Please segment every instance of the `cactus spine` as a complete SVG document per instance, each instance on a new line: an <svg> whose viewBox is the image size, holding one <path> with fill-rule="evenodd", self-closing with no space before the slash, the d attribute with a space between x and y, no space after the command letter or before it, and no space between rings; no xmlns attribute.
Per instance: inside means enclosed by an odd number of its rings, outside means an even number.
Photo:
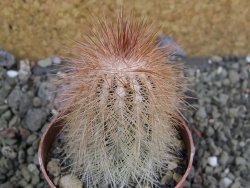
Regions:
<svg viewBox="0 0 250 188"><path fill-rule="evenodd" d="M159 174L167 170L167 162L176 159L176 150L180 148L176 130L177 124L175 120L182 103L183 88L180 65L168 61L165 55L172 55L171 47L162 48L155 44L155 33L150 25L143 21L135 21L130 17L120 14L115 22L104 21L100 20L91 33L75 45L70 51L69 72L63 77L62 82L69 85L63 92L64 101L60 111L68 111L62 117L65 121L63 132L65 136L65 154L71 161L71 171L82 178L89 187L104 187L108 186L115 187L123 187L130 186L134 183L156 185L158 181Z"/></svg>

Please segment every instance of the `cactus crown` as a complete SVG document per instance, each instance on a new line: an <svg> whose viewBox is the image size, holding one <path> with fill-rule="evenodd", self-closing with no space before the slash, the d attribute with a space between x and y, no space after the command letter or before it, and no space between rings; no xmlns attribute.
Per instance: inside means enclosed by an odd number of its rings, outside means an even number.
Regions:
<svg viewBox="0 0 250 188"><path fill-rule="evenodd" d="M65 124L63 131L65 138L65 154L72 162L70 166L73 173L81 177L84 182L90 187L104 187L108 186L115 187L123 187L130 186L134 183L157 185L159 174L167 170L167 163L176 158L176 151L179 147L176 128L177 124L176 118L182 103L183 86L181 77L179 64L169 62L166 57L172 53L171 47L163 48L155 44L155 33L150 25L143 21L136 21L131 17L125 17L122 12L114 23L107 20L99 20L90 34L79 42L70 50L71 54L68 73L62 79L63 84L69 83L63 92L64 102L60 111L68 111L63 117Z"/></svg>

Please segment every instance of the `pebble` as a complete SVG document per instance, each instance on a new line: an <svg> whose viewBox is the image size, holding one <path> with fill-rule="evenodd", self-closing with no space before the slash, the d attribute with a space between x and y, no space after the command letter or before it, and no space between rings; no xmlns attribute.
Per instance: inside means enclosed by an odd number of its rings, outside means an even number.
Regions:
<svg viewBox="0 0 250 188"><path fill-rule="evenodd" d="M0 108L0 114L3 114L8 108L8 106L6 105L1 105Z"/></svg>
<svg viewBox="0 0 250 188"><path fill-rule="evenodd" d="M44 109L36 108L30 108L27 113L24 119L24 125L31 131L38 131L42 126L45 122L47 118L47 114L45 110Z"/></svg>
<svg viewBox="0 0 250 188"><path fill-rule="evenodd" d="M9 121L11 117L11 113L8 109L8 111L4 112L1 117L7 121Z"/></svg>
<svg viewBox="0 0 250 188"><path fill-rule="evenodd" d="M51 65L52 65L52 61L51 58L45 58L47 59L40 60L36 63L41 67L47 67Z"/></svg>
<svg viewBox="0 0 250 188"><path fill-rule="evenodd" d="M42 82L39 87L38 93L38 97L40 97L46 105L47 102L52 102L55 96L55 92L56 88L55 85L51 84L53 83L47 82Z"/></svg>
<svg viewBox="0 0 250 188"><path fill-rule="evenodd" d="M161 179L160 183L161 185L165 185L169 180L173 178L173 173L172 175L171 171L168 171Z"/></svg>
<svg viewBox="0 0 250 188"><path fill-rule="evenodd" d="M51 159L48 163L47 165L47 169L50 175L53 175L51 176L55 177L59 176L61 171L59 161L55 159Z"/></svg>
<svg viewBox="0 0 250 188"><path fill-rule="evenodd" d="M14 116L13 116L11 120L9 122L8 126L10 127L14 127L18 126L20 122L20 118L16 115Z"/></svg>
<svg viewBox="0 0 250 188"><path fill-rule="evenodd" d="M212 156L208 158L208 164L213 167L217 167L218 165L218 160L216 156Z"/></svg>
<svg viewBox="0 0 250 188"><path fill-rule="evenodd" d="M246 62L249 63L250 63L250 55L247 55L245 59Z"/></svg>
<svg viewBox="0 0 250 188"><path fill-rule="evenodd" d="M23 166L21 169L21 173L25 180L28 182L30 181L32 176L31 175L26 166Z"/></svg>
<svg viewBox="0 0 250 188"><path fill-rule="evenodd" d="M19 127L19 133L22 139L22 140L26 140L29 136L30 134L29 130L26 129L21 127L20 129ZM33 136L35 136L34 134ZM28 144L28 141L27 142Z"/></svg>
<svg viewBox="0 0 250 188"><path fill-rule="evenodd" d="M28 167L27 167L30 173L31 172L34 176L34 174L39 175L39 171L35 164L30 163L29 165L28 163Z"/></svg>
<svg viewBox="0 0 250 188"><path fill-rule="evenodd" d="M239 74L235 71L229 71L229 78L232 84L237 84L235 83L239 82L240 76L239 78Z"/></svg>
<svg viewBox="0 0 250 188"><path fill-rule="evenodd" d="M17 113L19 112L19 107L21 99L21 92L20 88L16 87L17 88L14 88L8 97L7 101L9 106L10 108L11 106L12 112Z"/></svg>
<svg viewBox="0 0 250 188"><path fill-rule="evenodd" d="M0 184L0 188L14 188L14 187L10 182L6 182L2 184Z"/></svg>
<svg viewBox="0 0 250 188"><path fill-rule="evenodd" d="M18 76L18 72L14 70L9 70L8 69L7 74L10 78L14 78Z"/></svg>
<svg viewBox="0 0 250 188"><path fill-rule="evenodd" d="M4 138L15 138L17 136L18 132L19 131L15 128L10 127L12 128L7 128L2 131L1 134Z"/></svg>
<svg viewBox="0 0 250 188"><path fill-rule="evenodd" d="M7 52L0 48L0 66L3 67L11 68L15 63L15 57L11 54Z"/></svg>
<svg viewBox="0 0 250 188"><path fill-rule="evenodd" d="M168 163L168 169L171 170L172 170L178 167L178 166L177 162L173 161L172 161Z"/></svg>
<svg viewBox="0 0 250 188"><path fill-rule="evenodd" d="M240 182L236 181L238 182L234 182L231 186L230 188L240 188L241 186Z"/></svg>
<svg viewBox="0 0 250 188"><path fill-rule="evenodd" d="M10 84L6 82L5 81L2 85L1 83L0 91L0 95L3 100L4 103L7 103L5 101L7 100L5 99L9 94L12 88Z"/></svg>
<svg viewBox="0 0 250 188"><path fill-rule="evenodd" d="M30 134L27 138L26 143L30 145L32 145L32 144L36 139L37 141L37 136L34 134Z"/></svg>
<svg viewBox="0 0 250 188"><path fill-rule="evenodd" d="M61 58L60 58L56 56L52 56L51 58L52 62L52 64L59 65L57 64L61 64Z"/></svg>
<svg viewBox="0 0 250 188"><path fill-rule="evenodd" d="M42 103L40 98L38 97L34 97L33 100L33 106L36 107L41 107L41 105Z"/></svg>
<svg viewBox="0 0 250 188"><path fill-rule="evenodd" d="M7 146L3 146L1 150L2 155L6 157L7 158L11 159L15 159L17 155L17 154L11 147Z"/></svg>
<svg viewBox="0 0 250 188"><path fill-rule="evenodd" d="M210 59L214 62L220 62L224 59L220 56L214 55L213 57L212 55Z"/></svg>
<svg viewBox="0 0 250 188"><path fill-rule="evenodd" d="M232 184L233 180L229 179L231 178L226 177L224 178L219 182L220 188L226 188L230 186Z"/></svg>
<svg viewBox="0 0 250 188"><path fill-rule="evenodd" d="M229 98L229 96L225 94L221 93L220 92L219 99L222 106L226 105L227 102Z"/></svg>
<svg viewBox="0 0 250 188"><path fill-rule="evenodd" d="M246 162L245 158L241 157L236 157L236 165L245 165L246 163Z"/></svg>
<svg viewBox="0 0 250 188"><path fill-rule="evenodd" d="M59 181L59 188L73 188L71 187L78 188L83 188L83 184L77 177L70 175L64 175L66 176L62 176Z"/></svg>
<svg viewBox="0 0 250 188"><path fill-rule="evenodd" d="M31 75L31 71L30 64L28 60L21 60L20 63L20 67L18 72L19 74L19 79L22 84L26 83L30 77Z"/></svg>
<svg viewBox="0 0 250 188"><path fill-rule="evenodd" d="M204 107L200 107L196 113L196 116L201 119L203 119L207 117L207 115L206 111Z"/></svg>
<svg viewBox="0 0 250 188"><path fill-rule="evenodd" d="M229 157L228 153L225 151L224 150L221 154L220 158L219 159L220 164L225 165L228 163Z"/></svg>
<svg viewBox="0 0 250 188"><path fill-rule="evenodd" d="M18 155L18 162L21 164L25 162L25 159L26 155L24 151L25 150L19 150Z"/></svg>

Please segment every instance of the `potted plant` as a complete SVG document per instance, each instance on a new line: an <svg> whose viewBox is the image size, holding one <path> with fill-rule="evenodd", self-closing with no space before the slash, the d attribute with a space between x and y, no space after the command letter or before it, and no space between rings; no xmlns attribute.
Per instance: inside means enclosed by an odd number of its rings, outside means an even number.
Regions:
<svg viewBox="0 0 250 188"><path fill-rule="evenodd" d="M179 111L183 108L185 87L181 64L170 62L166 56L170 56L172 52L172 46L161 47L155 43L155 33L151 26L144 21L134 21L133 17L124 16L122 12L118 17L116 22L110 22L106 19L98 21L91 33L81 41L77 42L71 50L67 72L60 83L65 86L61 94L60 114L55 118L42 136L39 148L39 161L43 175L51 187L55 187L47 174L46 167L48 153L58 134L63 134L65 140L64 149L65 159L71 162L69 171L79 177L89 187L128 187L148 185L153 187L159 185L159 176L168 171L169 162L178 160L178 153L181 147L179 137L183 140L187 153L188 163L184 173L176 186L181 188L191 167L194 151L192 137Z"/></svg>

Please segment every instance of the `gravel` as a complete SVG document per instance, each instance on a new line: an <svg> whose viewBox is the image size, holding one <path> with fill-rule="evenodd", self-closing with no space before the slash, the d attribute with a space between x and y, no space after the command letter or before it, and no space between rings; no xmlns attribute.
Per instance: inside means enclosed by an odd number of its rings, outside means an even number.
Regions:
<svg viewBox="0 0 250 188"><path fill-rule="evenodd" d="M196 150L193 166L184 187L201 188L205 187L232 188L250 187L250 103L250 70L248 58L241 58L233 56L219 57L221 56L213 56L207 60L206 58L200 59L196 58L188 59L186 65L192 67L186 72L190 89L189 95L196 98L189 101L191 106L184 114L188 121L194 139ZM58 57L52 57L42 60L43 68L35 63L32 67L29 60L16 61L13 55L0 49L0 160L0 188L33 187L40 188L47 187L39 170L37 153L39 140L45 127L47 126L52 115L58 113L51 104L56 95L55 90L56 88L51 81L52 76L47 73L56 73L59 69L54 67L65 64ZM165 180L174 177L177 181L180 177L178 173L166 174ZM53 181L60 185L66 178L56 177ZM11 70L19 73L14 77L10 77L8 73ZM55 161L51 166L56 169L54 166L59 164ZM59 173L56 170L52 173Z"/></svg>
<svg viewBox="0 0 250 188"><path fill-rule="evenodd" d="M250 100L250 68L245 58L229 57L222 58L215 56L208 59L209 65L205 67L199 63L203 61L202 59L189 59L193 67L187 71L187 75L194 75L188 78L191 89L196 95L197 100L192 105L192 109L185 112L185 115L189 121L189 125L193 134L196 150L193 166L194 170L189 176L188 181L184 187L216 187L223 188L228 187L232 188L239 187L250 187L250 149L249 145L250 141L250 112L249 114L250 106L249 104ZM196 65L192 62L197 61Z"/></svg>

